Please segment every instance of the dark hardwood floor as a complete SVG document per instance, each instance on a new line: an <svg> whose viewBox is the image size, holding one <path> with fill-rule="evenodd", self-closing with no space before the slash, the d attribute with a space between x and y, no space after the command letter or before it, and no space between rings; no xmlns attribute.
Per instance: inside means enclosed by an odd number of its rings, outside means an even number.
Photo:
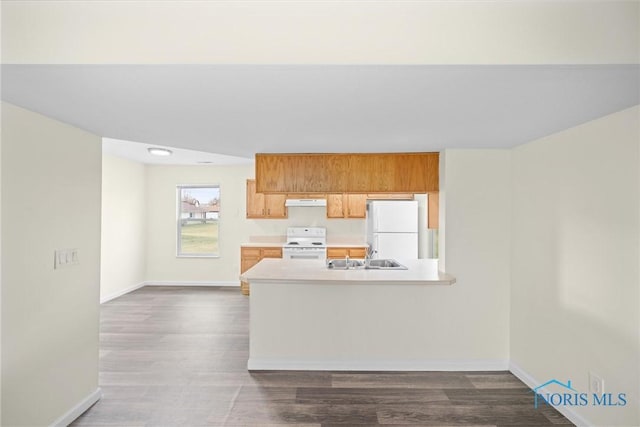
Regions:
<svg viewBox="0 0 640 427"><path fill-rule="evenodd" d="M238 426L267 425L291 425L306 426L395 424L430 426L524 426L571 425L569 421L548 405L534 410L532 392L510 372L412 372L408 373L312 372L247 372L248 344L249 298L242 296L237 288L145 287L103 305L101 309L100 358L99 382L104 394L101 400L76 420L73 426L196 426L215 425Z"/></svg>

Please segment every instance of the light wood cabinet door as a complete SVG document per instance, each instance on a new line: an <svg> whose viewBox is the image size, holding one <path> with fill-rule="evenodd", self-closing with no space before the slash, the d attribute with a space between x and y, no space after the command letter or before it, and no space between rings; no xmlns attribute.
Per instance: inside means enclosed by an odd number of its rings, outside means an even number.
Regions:
<svg viewBox="0 0 640 427"><path fill-rule="evenodd" d="M344 200L344 196L341 192L340 194L327 194L327 218L345 218Z"/></svg>
<svg viewBox="0 0 640 427"><path fill-rule="evenodd" d="M439 192L428 193L428 212L427 225L428 229L439 229Z"/></svg>
<svg viewBox="0 0 640 427"><path fill-rule="evenodd" d="M345 217L350 218L366 218L366 208L367 194L345 194L347 208L345 213Z"/></svg>
<svg viewBox="0 0 640 427"><path fill-rule="evenodd" d="M366 254L366 248L362 247L327 247L327 258L335 258L339 259L348 256L351 258L364 259Z"/></svg>
<svg viewBox="0 0 640 427"><path fill-rule="evenodd" d="M282 194L264 194L256 192L256 180L247 180L246 185L246 217L255 219L268 218L288 218L288 211L285 205L286 201L286 195Z"/></svg>
<svg viewBox="0 0 640 427"><path fill-rule="evenodd" d="M264 217L269 218L288 218L288 210L285 205L286 201L286 195L282 194L268 194L264 196L264 201L265 213Z"/></svg>
<svg viewBox="0 0 640 427"><path fill-rule="evenodd" d="M349 251L349 257L351 258L364 259L366 255L366 249L364 248L350 248Z"/></svg>
<svg viewBox="0 0 640 427"><path fill-rule="evenodd" d="M327 250L327 258L345 258L348 254L348 249L346 248L334 248L328 247Z"/></svg>
<svg viewBox="0 0 640 427"><path fill-rule="evenodd" d="M366 206L367 194L327 194L327 218L366 218Z"/></svg>
<svg viewBox="0 0 640 427"><path fill-rule="evenodd" d="M265 209L265 202L264 195L256 192L256 184L255 180L246 180L246 218L263 218L266 212Z"/></svg>

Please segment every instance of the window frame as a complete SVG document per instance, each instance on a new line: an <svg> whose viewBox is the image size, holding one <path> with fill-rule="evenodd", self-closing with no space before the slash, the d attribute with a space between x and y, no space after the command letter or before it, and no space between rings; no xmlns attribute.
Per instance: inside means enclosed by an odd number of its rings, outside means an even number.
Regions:
<svg viewBox="0 0 640 427"><path fill-rule="evenodd" d="M176 186L176 246L175 244L177 258L220 258L220 223L221 199L221 188L220 184L182 184ZM181 221L182 207L182 190L187 189L202 189L205 188L217 188L219 200L219 208L217 221L218 229L218 248L217 253L182 253L182 247L181 233L182 227Z"/></svg>

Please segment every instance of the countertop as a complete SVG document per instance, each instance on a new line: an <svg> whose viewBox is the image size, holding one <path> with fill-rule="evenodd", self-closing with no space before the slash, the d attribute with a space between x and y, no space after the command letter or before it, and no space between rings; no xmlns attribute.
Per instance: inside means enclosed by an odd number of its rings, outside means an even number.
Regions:
<svg viewBox="0 0 640 427"><path fill-rule="evenodd" d="M402 264L406 266L408 270L382 270L370 269L334 270L326 268L325 261L313 260L264 259L241 275L241 280L246 281L252 284L259 282L284 283L324 283L328 284L335 283L371 283L390 284L397 283L408 284L451 285L457 280L451 275L438 271L437 260L429 259L407 260L397 260Z"/></svg>

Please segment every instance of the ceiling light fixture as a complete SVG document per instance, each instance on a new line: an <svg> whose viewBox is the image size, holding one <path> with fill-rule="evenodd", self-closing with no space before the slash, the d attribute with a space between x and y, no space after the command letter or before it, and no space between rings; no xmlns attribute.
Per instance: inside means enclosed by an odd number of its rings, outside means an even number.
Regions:
<svg viewBox="0 0 640 427"><path fill-rule="evenodd" d="M153 155L160 156L168 156L172 154L172 151L164 148L160 148L155 147L151 148L148 148L148 152Z"/></svg>

